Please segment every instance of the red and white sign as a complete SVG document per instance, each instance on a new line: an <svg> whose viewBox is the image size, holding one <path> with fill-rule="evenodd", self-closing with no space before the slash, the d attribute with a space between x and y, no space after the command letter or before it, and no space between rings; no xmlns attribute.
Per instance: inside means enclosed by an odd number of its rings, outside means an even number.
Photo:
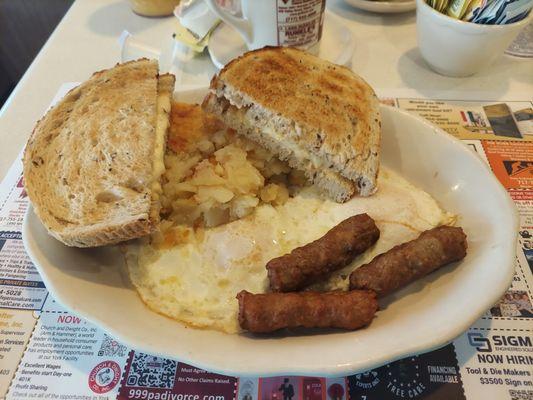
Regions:
<svg viewBox="0 0 533 400"><path fill-rule="evenodd" d="M120 379L121 375L121 371L120 367L116 362L112 361L104 361L95 366L90 373L88 381L89 386L92 391L99 394L106 393L113 389L118 383Z"/></svg>

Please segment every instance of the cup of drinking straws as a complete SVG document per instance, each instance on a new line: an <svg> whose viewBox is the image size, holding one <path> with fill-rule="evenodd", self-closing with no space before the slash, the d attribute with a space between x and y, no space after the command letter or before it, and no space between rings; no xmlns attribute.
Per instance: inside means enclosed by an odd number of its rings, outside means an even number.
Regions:
<svg viewBox="0 0 533 400"><path fill-rule="evenodd" d="M500 56L518 34L531 20L533 16L533 0L417 0L417 34L420 51L424 59L432 69L441 74L449 76L462 77L474 74L491 63Z"/></svg>

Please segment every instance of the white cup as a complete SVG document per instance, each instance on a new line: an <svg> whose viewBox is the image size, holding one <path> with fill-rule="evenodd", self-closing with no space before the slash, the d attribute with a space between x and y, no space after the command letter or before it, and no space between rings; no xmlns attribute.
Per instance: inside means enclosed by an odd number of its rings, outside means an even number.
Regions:
<svg viewBox="0 0 533 400"><path fill-rule="evenodd" d="M241 0L242 18L232 15L219 5L216 0L205 0L212 11L216 14L226 23L238 31L244 40L249 51L267 46L286 46L297 47L318 54L318 47L322 32L322 27L324 18L325 0L309 0L299 1L294 4L292 0Z"/></svg>
<svg viewBox="0 0 533 400"><path fill-rule="evenodd" d="M500 56L518 34L529 22L533 15L531 11L529 16L515 23L500 25L488 25L472 23L454 19L437 11L429 6L424 0L416 0L417 4L416 18L418 43L422 56L432 69L443 75L458 77L470 76L490 64Z"/></svg>

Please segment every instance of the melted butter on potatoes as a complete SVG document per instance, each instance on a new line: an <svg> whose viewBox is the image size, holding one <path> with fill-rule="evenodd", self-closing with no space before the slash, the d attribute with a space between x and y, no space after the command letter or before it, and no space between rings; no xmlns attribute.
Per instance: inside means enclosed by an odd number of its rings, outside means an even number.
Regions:
<svg viewBox="0 0 533 400"><path fill-rule="evenodd" d="M175 237L175 227L183 224L196 227L215 227L248 216L260 204L280 205L288 200L290 184L302 179L284 163L277 159L270 153L244 138L237 137L233 131L226 128L212 116L203 112L199 106L182 103L174 103L171 109L170 126L167 150L165 157L166 172L163 177L162 215L164 220L158 234L154 237L155 242L167 245L173 241L165 234Z"/></svg>

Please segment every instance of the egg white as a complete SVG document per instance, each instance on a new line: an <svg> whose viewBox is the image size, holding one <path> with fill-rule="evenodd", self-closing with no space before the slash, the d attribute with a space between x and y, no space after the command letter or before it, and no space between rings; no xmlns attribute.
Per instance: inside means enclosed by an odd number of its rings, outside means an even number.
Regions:
<svg viewBox="0 0 533 400"><path fill-rule="evenodd" d="M346 203L340 204L322 198L313 187L306 187L283 205L275 208L269 205L259 206L249 217L200 232L194 232L192 228L183 227L189 233L183 243L170 249L156 249L148 243L139 243L128 246L127 261L131 280L142 299L152 310L194 327L215 329L230 333L240 332L237 319L238 303L235 297L238 292L244 289L254 293L267 292L268 282L265 264L270 260L321 237L331 228L350 216L366 212L374 219L381 233L380 238L376 244L347 267L334 273L328 280L314 286L318 290L347 289L349 272L398 244L414 239L423 231L439 225L453 223L455 216L443 210L431 196L392 171L382 168L379 176L377 193L369 197L355 197Z"/></svg>

